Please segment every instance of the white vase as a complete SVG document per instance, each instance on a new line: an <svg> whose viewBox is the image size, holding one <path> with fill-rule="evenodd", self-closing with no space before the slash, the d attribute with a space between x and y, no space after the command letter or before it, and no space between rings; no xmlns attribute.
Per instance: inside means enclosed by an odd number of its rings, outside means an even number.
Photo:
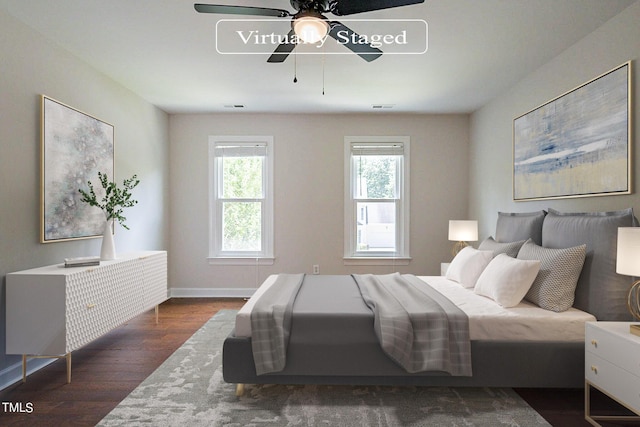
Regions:
<svg viewBox="0 0 640 427"><path fill-rule="evenodd" d="M100 259L104 261L116 259L116 255L113 234L113 219L108 219L106 222L103 234L103 238L102 242Z"/></svg>

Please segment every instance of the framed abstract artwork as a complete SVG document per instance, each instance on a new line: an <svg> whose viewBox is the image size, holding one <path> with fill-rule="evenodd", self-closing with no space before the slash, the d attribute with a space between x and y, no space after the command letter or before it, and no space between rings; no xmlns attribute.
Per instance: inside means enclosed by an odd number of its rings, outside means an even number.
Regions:
<svg viewBox="0 0 640 427"><path fill-rule="evenodd" d="M519 201L558 198L600 196L618 194L631 194L631 183L631 62L627 62L515 119L513 123L513 199Z"/></svg>
<svg viewBox="0 0 640 427"><path fill-rule="evenodd" d="M112 125L48 97L41 95L41 234L40 239L42 243L46 243L97 237L101 236L104 230L105 222L104 214L100 210L81 202L80 188L87 190L87 181L97 184L96 191L103 190L99 184L98 172L104 172L113 180L114 166L114 129Z"/></svg>

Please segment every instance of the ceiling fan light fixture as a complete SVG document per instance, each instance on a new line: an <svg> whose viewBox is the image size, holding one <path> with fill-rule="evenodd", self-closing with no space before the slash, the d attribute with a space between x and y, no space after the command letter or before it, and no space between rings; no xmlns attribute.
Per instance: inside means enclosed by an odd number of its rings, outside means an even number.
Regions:
<svg viewBox="0 0 640 427"><path fill-rule="evenodd" d="M311 44L316 43L323 39L327 34L329 30L329 25L323 16L313 11L305 11L296 15L292 22L293 29L296 35L302 42Z"/></svg>

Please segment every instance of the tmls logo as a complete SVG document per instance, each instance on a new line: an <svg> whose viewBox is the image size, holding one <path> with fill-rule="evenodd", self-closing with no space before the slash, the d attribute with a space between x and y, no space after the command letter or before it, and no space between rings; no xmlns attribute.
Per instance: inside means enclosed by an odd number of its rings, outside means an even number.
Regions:
<svg viewBox="0 0 640 427"><path fill-rule="evenodd" d="M33 403L29 402L23 404L22 402L1 402L2 406L3 412L8 413L33 413Z"/></svg>

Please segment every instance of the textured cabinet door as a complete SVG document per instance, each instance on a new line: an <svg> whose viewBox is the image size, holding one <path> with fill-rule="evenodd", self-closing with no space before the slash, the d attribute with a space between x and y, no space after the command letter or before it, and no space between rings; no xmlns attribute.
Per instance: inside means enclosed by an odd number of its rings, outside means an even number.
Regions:
<svg viewBox="0 0 640 427"><path fill-rule="evenodd" d="M143 275L143 301L144 303L143 310L147 310L163 302L168 299L167 276L167 255L165 251L147 256L141 258Z"/></svg>
<svg viewBox="0 0 640 427"><path fill-rule="evenodd" d="M143 272L141 260L135 259L130 259L124 261L89 269L67 276L66 293L67 312L66 321L66 353L73 351L101 336L144 311L142 283L143 279Z"/></svg>

